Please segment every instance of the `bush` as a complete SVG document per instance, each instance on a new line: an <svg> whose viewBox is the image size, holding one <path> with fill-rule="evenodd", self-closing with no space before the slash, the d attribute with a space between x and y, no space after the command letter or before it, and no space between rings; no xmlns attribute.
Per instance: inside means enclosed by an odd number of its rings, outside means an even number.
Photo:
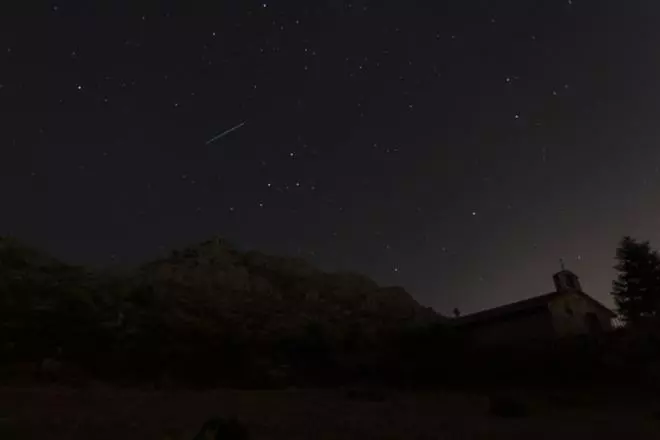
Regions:
<svg viewBox="0 0 660 440"><path fill-rule="evenodd" d="M529 407L523 402L510 396L489 396L489 413L494 416L506 418L517 418L526 417L530 415Z"/></svg>
<svg viewBox="0 0 660 440"><path fill-rule="evenodd" d="M248 432L246 427L238 421L234 419L213 418L205 422L201 430L194 438L194 440L205 440L209 439L226 440L248 440Z"/></svg>
<svg viewBox="0 0 660 440"><path fill-rule="evenodd" d="M346 397L350 400L356 401L379 402L384 402L387 398L386 394L381 390L371 387L365 387L363 388L353 388L349 389L346 393Z"/></svg>

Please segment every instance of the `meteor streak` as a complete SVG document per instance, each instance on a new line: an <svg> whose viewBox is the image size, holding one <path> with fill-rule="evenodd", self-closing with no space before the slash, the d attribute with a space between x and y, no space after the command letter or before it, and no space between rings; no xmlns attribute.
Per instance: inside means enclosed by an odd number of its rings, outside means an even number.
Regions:
<svg viewBox="0 0 660 440"><path fill-rule="evenodd" d="M246 124L246 121L243 122L217 135L212 138L206 142L206 145L210 144L222 138L232 132L239 129L240 128Z"/></svg>

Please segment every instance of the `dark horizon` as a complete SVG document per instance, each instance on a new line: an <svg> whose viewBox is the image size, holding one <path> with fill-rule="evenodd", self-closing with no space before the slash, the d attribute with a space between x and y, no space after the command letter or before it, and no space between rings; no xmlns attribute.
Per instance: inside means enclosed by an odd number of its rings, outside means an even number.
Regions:
<svg viewBox="0 0 660 440"><path fill-rule="evenodd" d="M0 230L67 261L94 265L139 263L172 249L221 235L240 249L303 257L326 271L347 270L365 274L383 285L401 285L420 302L447 316L455 306L467 313L551 291L560 258L576 273L587 293L609 306L616 246L624 234L659 243L660 131L660 66L654 49L660 46L660 5L647 2L582 1L416 2L408 3L330 0L318 2L244 2L234 5L116 2L111 8L80 1L51 2L40 9L7 12L0 20L0 107L6 127L0 133L0 195L4 201Z"/></svg>

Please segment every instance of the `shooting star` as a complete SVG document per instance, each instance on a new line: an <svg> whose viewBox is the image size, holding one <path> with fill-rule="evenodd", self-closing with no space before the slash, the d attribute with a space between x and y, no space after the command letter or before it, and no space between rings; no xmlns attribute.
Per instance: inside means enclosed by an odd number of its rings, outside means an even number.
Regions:
<svg viewBox="0 0 660 440"><path fill-rule="evenodd" d="M206 145L210 144L222 138L232 132L239 129L240 128L246 124L246 121L243 122L217 135L212 138L206 142Z"/></svg>

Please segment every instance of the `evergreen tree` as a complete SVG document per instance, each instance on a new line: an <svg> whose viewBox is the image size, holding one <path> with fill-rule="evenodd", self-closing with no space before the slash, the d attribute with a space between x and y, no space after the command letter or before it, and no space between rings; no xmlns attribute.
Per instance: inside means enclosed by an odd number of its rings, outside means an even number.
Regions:
<svg viewBox="0 0 660 440"><path fill-rule="evenodd" d="M619 273L618 277L613 283L613 289L612 294L621 316L629 325L639 325L645 322L660 321L660 257L657 251L652 249L648 241L640 242L626 235L621 241L616 254L618 262L615 268Z"/></svg>

